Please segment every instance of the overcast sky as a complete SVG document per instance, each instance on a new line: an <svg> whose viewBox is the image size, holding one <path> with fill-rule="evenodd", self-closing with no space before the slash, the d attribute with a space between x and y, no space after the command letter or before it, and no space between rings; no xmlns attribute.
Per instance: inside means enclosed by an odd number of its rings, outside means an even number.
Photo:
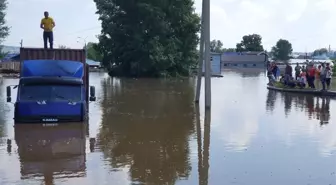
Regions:
<svg viewBox="0 0 336 185"><path fill-rule="evenodd" d="M287 39L291 42L295 51L310 51L320 47L326 47L330 44L332 49L336 49L336 39L335 35L336 31L336 0L211 0L211 38L222 40L225 47L235 47L236 43L240 41L243 35L255 33L260 34L263 38L263 43L266 49L271 48L279 38ZM55 45L65 45L74 48L78 48L83 46L83 41L78 42L77 37L87 38L87 41L96 41L96 35L100 33L100 25L93 0L8 0L7 22L11 29L11 33L4 44L7 45L18 46L21 39L24 39L24 46L30 46L39 47L43 45L42 36L42 31L39 27L40 21L45 10L49 11L56 23L56 27L54 31L55 39ZM201 7L201 0L195 0L196 11L200 13Z"/></svg>

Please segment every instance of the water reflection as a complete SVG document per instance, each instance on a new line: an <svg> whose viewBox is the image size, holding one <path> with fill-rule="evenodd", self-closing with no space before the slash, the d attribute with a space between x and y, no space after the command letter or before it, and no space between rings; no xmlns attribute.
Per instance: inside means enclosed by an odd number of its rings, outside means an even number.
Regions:
<svg viewBox="0 0 336 185"><path fill-rule="evenodd" d="M275 107L275 103L277 98L277 94L279 94L275 91L268 91L266 101L266 110L272 112L273 112L273 111Z"/></svg>
<svg viewBox="0 0 336 185"><path fill-rule="evenodd" d="M316 119L320 120L320 123L321 125L328 124L330 119L330 98L322 98L322 99L321 103L318 98L317 101L315 109L317 113L316 115Z"/></svg>
<svg viewBox="0 0 336 185"><path fill-rule="evenodd" d="M211 124L210 126L211 118L211 112L209 111L205 111L204 126L204 144L203 157L203 161L202 159L203 164L202 166L203 168L201 177L202 181L201 181L200 185L208 185L209 171L209 160L210 142L210 132Z"/></svg>
<svg viewBox="0 0 336 185"><path fill-rule="evenodd" d="M198 105L196 105L196 116L195 114L196 120L196 136L197 142L198 160L198 177L199 177L198 181L200 185L203 180L202 176L203 174L203 155L202 150L203 152L202 146L203 146L202 142L201 125L200 114L200 110Z"/></svg>
<svg viewBox="0 0 336 185"><path fill-rule="evenodd" d="M228 73L232 72L235 73L240 74L241 77L244 78L257 77L265 75L265 71L267 71L263 68L228 68L224 70L224 76L225 74L225 73L230 72Z"/></svg>
<svg viewBox="0 0 336 185"><path fill-rule="evenodd" d="M164 80L161 81L151 80L108 79L103 81L104 101L102 101L103 112L102 119L102 125L98 137L97 144L104 154L105 158L112 167L113 172L122 168L129 168L129 172L131 181L135 182L158 185L163 184L174 184L179 179L186 178L190 175L191 167L189 159L189 136L194 133L194 129L193 125L195 117L193 101L194 95L193 80L170 81Z"/></svg>
<svg viewBox="0 0 336 185"><path fill-rule="evenodd" d="M62 178L66 179L76 177L84 177L86 174L85 148L86 142L85 138L86 124L82 124L64 124L57 126L29 125L15 125L15 139L18 149L17 147L21 167L20 171L21 175L21 179L41 179L47 184L53 184L54 178Z"/></svg>
<svg viewBox="0 0 336 185"><path fill-rule="evenodd" d="M151 184L156 185L165 184L188 185L209 184L213 185L236 184L280 185L285 184L335 184L335 155L336 149L335 124L323 125L327 121L332 124L331 113L336 102L329 99L268 91L265 86L268 80L262 74L252 71L249 78L245 78L240 71L227 71L224 78L212 78L213 101L211 113L203 111L204 106L202 97L200 103L201 111L193 103L194 80L170 81L147 79L115 79L96 74L90 82L96 85L98 101L90 104L90 137L96 138L87 138L86 155L85 152L85 141L77 141L80 135L84 136L88 129L78 127L70 128L63 127L53 128L27 128L13 127L13 105L6 106L3 142L0 146L0 184L65 184L114 184L118 185L133 184ZM8 138L13 140L12 151L6 151L6 142ZM84 146L81 150L75 147ZM6 84L16 84L9 81ZM265 101L267 110L265 114ZM323 121L322 125L316 123Z"/></svg>
<svg viewBox="0 0 336 185"><path fill-rule="evenodd" d="M283 104L284 108L285 115L287 116L292 113L290 112L295 112L299 111L301 112L305 112L309 120L311 119L315 119L320 121L321 126L329 123L330 117L330 97L316 97L309 95L300 94L294 93L286 93L282 92L282 93L274 91L269 90L267 95L266 104L266 110L272 113L274 109L278 96L281 100L281 104ZM293 109L294 107L295 111L291 109Z"/></svg>

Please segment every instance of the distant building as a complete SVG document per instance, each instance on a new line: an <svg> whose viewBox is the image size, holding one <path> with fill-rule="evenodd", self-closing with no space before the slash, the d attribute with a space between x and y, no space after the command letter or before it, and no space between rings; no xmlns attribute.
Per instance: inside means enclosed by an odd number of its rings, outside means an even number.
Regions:
<svg viewBox="0 0 336 185"><path fill-rule="evenodd" d="M260 68L265 67L268 60L268 55L264 52L226 52L221 55L221 62L223 67L231 67L250 68Z"/></svg>
<svg viewBox="0 0 336 185"><path fill-rule="evenodd" d="M20 59L20 54L18 53L8 53L10 54L6 54L1 60L1 62L18 62Z"/></svg>
<svg viewBox="0 0 336 185"><path fill-rule="evenodd" d="M20 54L16 53L12 53L5 55L0 61L0 70L1 72L12 73L18 73L20 70Z"/></svg>

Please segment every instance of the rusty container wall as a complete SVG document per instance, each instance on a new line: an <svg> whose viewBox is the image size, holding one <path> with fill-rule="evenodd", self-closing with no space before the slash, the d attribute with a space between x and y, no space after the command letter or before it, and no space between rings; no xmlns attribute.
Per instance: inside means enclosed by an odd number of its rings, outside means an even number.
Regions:
<svg viewBox="0 0 336 185"><path fill-rule="evenodd" d="M84 49L53 49L33 48L20 48L20 60L21 62L25 60L65 60L78 61L83 63L84 65L84 72L83 81L85 85L86 91L86 99L88 103L89 101L89 73L88 66L86 63L86 54Z"/></svg>

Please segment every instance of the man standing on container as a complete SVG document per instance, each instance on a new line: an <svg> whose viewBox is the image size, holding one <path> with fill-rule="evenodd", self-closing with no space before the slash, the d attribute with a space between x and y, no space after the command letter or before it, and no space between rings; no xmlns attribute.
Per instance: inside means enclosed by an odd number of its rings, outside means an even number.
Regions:
<svg viewBox="0 0 336 185"><path fill-rule="evenodd" d="M41 21L40 27L44 30L43 35L44 44L44 48L47 49L48 47L47 43L49 39L50 46L50 49L53 49L53 28L55 27L55 23L53 19L54 18L49 17L49 14L46 10L44 13L44 17Z"/></svg>

